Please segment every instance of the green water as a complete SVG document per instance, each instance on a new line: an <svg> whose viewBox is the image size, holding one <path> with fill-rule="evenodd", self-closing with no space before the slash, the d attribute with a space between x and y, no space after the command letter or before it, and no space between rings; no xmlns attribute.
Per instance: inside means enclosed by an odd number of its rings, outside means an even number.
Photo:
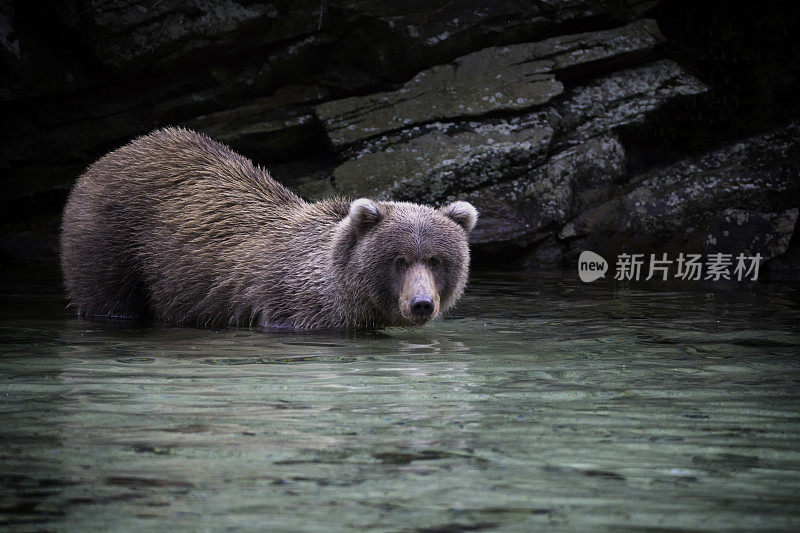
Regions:
<svg viewBox="0 0 800 533"><path fill-rule="evenodd" d="M242 329L220 331L79 320L66 311L57 285L8 283L2 289L0 343L0 525L16 530L252 531L483 531L798 530L800 517L800 287L765 284L619 286L603 280L583 285L575 274L475 275L455 313L422 329L388 331L372 336L278 334Z"/></svg>

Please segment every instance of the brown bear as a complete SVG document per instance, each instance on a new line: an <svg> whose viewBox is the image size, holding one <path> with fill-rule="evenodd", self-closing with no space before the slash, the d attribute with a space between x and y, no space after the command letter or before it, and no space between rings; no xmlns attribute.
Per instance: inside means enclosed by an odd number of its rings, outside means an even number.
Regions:
<svg viewBox="0 0 800 533"><path fill-rule="evenodd" d="M478 216L471 204L458 201L437 209L412 203L333 199L308 204L246 158L200 133L178 128L164 128L137 139L97 160L76 182L65 208L61 233L61 261L68 297L81 315L150 318L176 323L199 325L252 325L299 329L373 329L390 326L420 326L452 306L464 291L468 275L469 255L467 236Z"/></svg>

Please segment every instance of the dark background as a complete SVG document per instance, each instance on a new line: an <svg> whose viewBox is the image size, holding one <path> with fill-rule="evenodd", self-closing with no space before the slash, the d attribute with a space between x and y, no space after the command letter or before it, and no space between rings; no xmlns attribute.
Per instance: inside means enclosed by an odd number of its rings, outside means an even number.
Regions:
<svg viewBox="0 0 800 533"><path fill-rule="evenodd" d="M437 204L460 196L474 202L483 215L472 239L476 268L568 267L584 248L613 255L622 251L717 251L763 253L772 277L798 276L800 265L800 236L794 231L800 199L800 135L798 95L800 9L796 2L610 1L273 1L63 1L0 1L1 128L0 169L4 191L0 203L0 259L6 268L57 272L60 213L72 183L93 160L141 134L165 125L182 125L206 132L269 168L273 176L310 200L332 194L392 197ZM398 89L421 71L488 48L536 42L584 33L584 42L644 19L653 19L661 35L652 46L603 50L602 58L553 70L564 91L543 103L522 109L503 108L437 120L418 119L386 135L338 144L330 125L320 119L321 104ZM507 123L545 125L552 134L536 154L510 142L508 150L486 151L489 138L464 156L471 164L434 162L406 186L376 189L364 174L343 176L341 166L364 154L403 153L414 141L424 148L434 133L464 154L463 133ZM559 46L546 44L539 59L558 58ZM576 96L595 86L588 104ZM426 102L449 97L432 92ZM679 75L659 77L666 69ZM437 193L430 183L445 184Z"/></svg>

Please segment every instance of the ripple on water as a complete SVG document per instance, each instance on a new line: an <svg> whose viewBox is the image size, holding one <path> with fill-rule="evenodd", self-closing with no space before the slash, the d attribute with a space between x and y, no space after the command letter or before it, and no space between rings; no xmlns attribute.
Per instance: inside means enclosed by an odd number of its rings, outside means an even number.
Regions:
<svg viewBox="0 0 800 533"><path fill-rule="evenodd" d="M798 289L791 285L752 284L738 290L624 285L602 280L586 286L569 275L476 275L456 311L420 330L391 329L372 335L301 334L253 329L205 330L167 326L79 320L65 312L58 290L38 287L41 298L28 299L20 286L5 292L0 328L0 391L2 395L0 525L48 530L163 529L322 530L651 530L794 530L800 528L800 377Z"/></svg>

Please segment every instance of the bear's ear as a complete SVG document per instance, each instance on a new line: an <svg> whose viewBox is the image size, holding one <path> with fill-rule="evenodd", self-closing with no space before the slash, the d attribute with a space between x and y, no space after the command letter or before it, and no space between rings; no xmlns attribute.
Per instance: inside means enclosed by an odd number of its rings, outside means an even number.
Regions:
<svg viewBox="0 0 800 533"><path fill-rule="evenodd" d="M466 232L470 232L474 227L477 221L478 215L477 211L470 203L462 201L456 201L440 208L439 211L462 227Z"/></svg>
<svg viewBox="0 0 800 533"><path fill-rule="evenodd" d="M365 198L361 198L352 202L349 211L349 217L357 233L361 234L377 224L383 218L383 214L379 205L371 200Z"/></svg>

